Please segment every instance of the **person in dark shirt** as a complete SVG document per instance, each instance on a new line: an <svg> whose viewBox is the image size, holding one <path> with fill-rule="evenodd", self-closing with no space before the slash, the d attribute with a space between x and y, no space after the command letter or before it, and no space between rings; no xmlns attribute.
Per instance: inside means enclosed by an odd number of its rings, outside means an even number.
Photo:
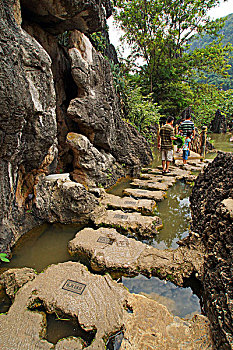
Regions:
<svg viewBox="0 0 233 350"><path fill-rule="evenodd" d="M161 149L162 163L163 174L169 173L169 167L170 163L173 159L173 149L172 140L175 140L173 124L174 118L172 117L168 117L165 125L161 127L160 132L158 136L158 148Z"/></svg>

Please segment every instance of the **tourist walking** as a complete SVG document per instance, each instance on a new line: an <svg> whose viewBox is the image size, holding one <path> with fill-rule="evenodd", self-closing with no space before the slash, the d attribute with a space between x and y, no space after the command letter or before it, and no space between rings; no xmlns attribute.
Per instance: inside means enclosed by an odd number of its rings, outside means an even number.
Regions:
<svg viewBox="0 0 233 350"><path fill-rule="evenodd" d="M194 123L191 119L191 115L189 115L191 114L187 115L185 120L182 122L181 123L178 128L179 133L183 136L187 136L187 133L190 132L191 132L191 136L195 137L195 130Z"/></svg>
<svg viewBox="0 0 233 350"><path fill-rule="evenodd" d="M188 157L190 154L191 141L191 137L192 133L189 131L188 131L186 136L185 139L183 147L183 164L187 164Z"/></svg>
<svg viewBox="0 0 233 350"><path fill-rule="evenodd" d="M162 171L163 175L169 173L169 166L173 159L173 147L172 140L175 140L176 138L174 135L174 130L173 126L174 118L172 117L168 117L165 125L161 127L160 132L158 136L158 148L161 149L162 165Z"/></svg>

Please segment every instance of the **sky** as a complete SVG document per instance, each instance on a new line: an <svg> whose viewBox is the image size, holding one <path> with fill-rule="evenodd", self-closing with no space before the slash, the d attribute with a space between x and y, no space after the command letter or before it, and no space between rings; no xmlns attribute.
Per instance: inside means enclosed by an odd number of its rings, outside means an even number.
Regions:
<svg viewBox="0 0 233 350"><path fill-rule="evenodd" d="M214 19L226 16L229 14L233 13L233 0L229 0L225 1L221 0L220 5L214 8L209 11L209 16ZM117 48L120 44L120 39L119 41L122 32L114 25L113 20L113 16L112 16L108 19L109 31L109 35L111 43ZM125 54L127 55L128 51L129 53L129 48L125 47ZM124 53L123 56L125 56Z"/></svg>

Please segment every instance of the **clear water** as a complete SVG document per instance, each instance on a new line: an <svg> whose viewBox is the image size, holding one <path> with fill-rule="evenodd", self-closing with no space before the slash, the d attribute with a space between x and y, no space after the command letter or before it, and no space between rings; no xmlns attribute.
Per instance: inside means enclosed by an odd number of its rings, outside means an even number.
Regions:
<svg viewBox="0 0 233 350"><path fill-rule="evenodd" d="M71 260L70 256L67 249L67 244L83 226L79 225L46 224L45 224L30 231L19 240L13 249L10 263L5 263L1 265L1 270L8 268L30 267L35 269L36 271L40 272L49 265L55 263L63 262Z"/></svg>
<svg viewBox="0 0 233 350"><path fill-rule="evenodd" d="M191 287L185 288L177 287L172 283L168 281L164 281L159 279L160 278L153 277L149 279L141 275L133 278L122 277L122 281L125 287L127 287L131 293L147 295L146 296L157 301L161 304L165 305L168 309L173 315L178 316L182 318L192 318L193 315L197 313L200 315L201 311L199 299L192 291Z"/></svg>

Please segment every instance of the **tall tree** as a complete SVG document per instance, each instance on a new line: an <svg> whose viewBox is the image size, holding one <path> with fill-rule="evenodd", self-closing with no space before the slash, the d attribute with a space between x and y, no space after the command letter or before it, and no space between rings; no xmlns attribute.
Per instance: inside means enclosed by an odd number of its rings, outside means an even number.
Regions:
<svg viewBox="0 0 233 350"><path fill-rule="evenodd" d="M207 33L215 36L224 23L221 19L213 21L207 15L207 11L218 4L220 0L133 0L129 1L125 0L116 0L117 7L114 16L125 33L124 38L132 48L133 56L144 58L145 64L141 71L144 86L146 86L145 93L153 92L154 100L163 106L164 112L171 113L176 115L188 102L192 96L190 89L190 82L193 75L201 74L205 71L212 72L223 75L227 75L227 55L230 49L230 44L224 46L217 40L209 46L189 52L188 50L190 38L196 33Z"/></svg>

